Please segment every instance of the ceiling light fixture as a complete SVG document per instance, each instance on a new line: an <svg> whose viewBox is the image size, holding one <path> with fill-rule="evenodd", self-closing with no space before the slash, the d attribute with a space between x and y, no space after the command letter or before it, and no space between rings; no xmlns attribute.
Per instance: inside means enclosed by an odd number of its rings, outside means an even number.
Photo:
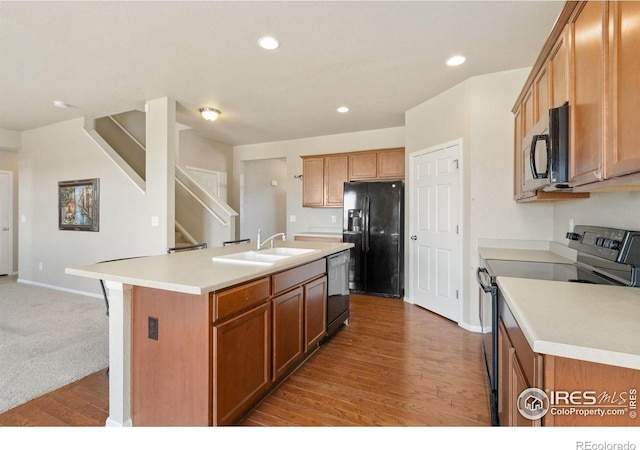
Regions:
<svg viewBox="0 0 640 450"><path fill-rule="evenodd" d="M212 108L208 107L204 107L199 109L200 112L202 116L205 120L211 121L215 121L221 113L219 110Z"/></svg>
<svg viewBox="0 0 640 450"><path fill-rule="evenodd" d="M279 42L274 38L270 36L263 36L265 37L261 37L258 41L258 45L262 48L268 50L273 50L278 48L279 46Z"/></svg>
<svg viewBox="0 0 640 450"><path fill-rule="evenodd" d="M448 59L446 63L449 66L456 66L460 65L464 63L466 59L465 57L460 55L456 55Z"/></svg>
<svg viewBox="0 0 640 450"><path fill-rule="evenodd" d="M345 106L342 106L337 108L337 112L341 113L345 113L349 111L349 108Z"/></svg>

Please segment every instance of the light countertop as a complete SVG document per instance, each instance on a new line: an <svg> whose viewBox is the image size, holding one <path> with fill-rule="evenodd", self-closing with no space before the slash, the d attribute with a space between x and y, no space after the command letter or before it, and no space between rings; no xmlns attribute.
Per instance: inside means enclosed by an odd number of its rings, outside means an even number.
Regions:
<svg viewBox="0 0 640 450"><path fill-rule="evenodd" d="M514 316L534 352L630 368L640 370L640 288L610 286L505 277L497 277L498 286Z"/></svg>
<svg viewBox="0 0 640 450"><path fill-rule="evenodd" d="M521 261L543 262L556 263L562 263L571 264L575 262L575 259L571 259L549 250L516 249L494 248L488 248L484 247L479 249L479 254L484 260L491 259Z"/></svg>
<svg viewBox="0 0 640 450"><path fill-rule="evenodd" d="M276 241L275 246L313 249L313 252L286 258L275 262L271 265L253 265L235 262L224 262L212 261L212 257L251 250L255 250L255 243L244 244L195 250L77 267L66 268L65 273L90 278L198 295L203 294L248 281L319 259L354 246L348 243Z"/></svg>

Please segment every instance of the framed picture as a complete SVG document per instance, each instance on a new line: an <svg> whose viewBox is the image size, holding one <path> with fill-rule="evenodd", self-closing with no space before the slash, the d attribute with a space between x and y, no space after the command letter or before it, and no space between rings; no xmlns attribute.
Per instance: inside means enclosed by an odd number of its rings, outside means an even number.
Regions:
<svg viewBox="0 0 640 450"><path fill-rule="evenodd" d="M58 183L58 194L59 228L61 230L90 231L99 231L99 179L92 179L68 181L62 181Z"/></svg>

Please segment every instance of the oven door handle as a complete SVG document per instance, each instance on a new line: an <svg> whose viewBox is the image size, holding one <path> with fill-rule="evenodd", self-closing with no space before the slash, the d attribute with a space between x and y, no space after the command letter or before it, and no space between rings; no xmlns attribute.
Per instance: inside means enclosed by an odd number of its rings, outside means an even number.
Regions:
<svg viewBox="0 0 640 450"><path fill-rule="evenodd" d="M480 286L485 293L492 293L493 289L493 286L489 285L487 286L483 281L482 273L486 273L488 277L489 275L487 269L483 267L478 267L476 274L477 280Z"/></svg>

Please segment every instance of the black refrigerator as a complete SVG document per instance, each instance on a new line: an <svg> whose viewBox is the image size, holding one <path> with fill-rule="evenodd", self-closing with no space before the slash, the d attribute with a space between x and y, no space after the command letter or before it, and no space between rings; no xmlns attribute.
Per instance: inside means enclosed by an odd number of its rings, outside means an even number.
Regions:
<svg viewBox="0 0 640 450"><path fill-rule="evenodd" d="M393 181L359 182L348 182L344 184L343 221L343 242L353 243L355 247L350 249L349 280L349 288L351 292L368 294L387 297L400 298L404 296L404 238L404 183L401 179Z"/></svg>

